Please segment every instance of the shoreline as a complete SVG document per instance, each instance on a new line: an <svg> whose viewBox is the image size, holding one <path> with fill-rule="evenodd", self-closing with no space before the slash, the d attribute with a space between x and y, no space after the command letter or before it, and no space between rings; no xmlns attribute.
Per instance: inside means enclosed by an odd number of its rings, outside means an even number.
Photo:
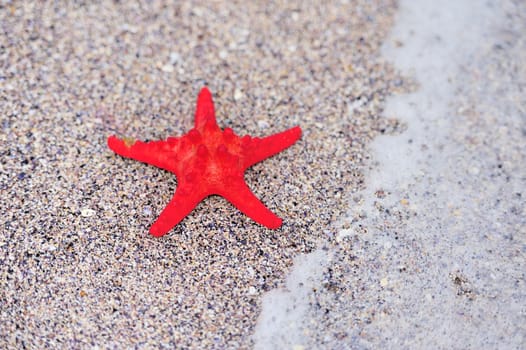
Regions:
<svg viewBox="0 0 526 350"><path fill-rule="evenodd" d="M395 348L519 348L526 340L520 309L526 301L524 290L524 248L526 244L525 207L520 195L525 184L526 144L520 130L524 125L524 112L520 108L520 85L526 78L526 72L518 68L525 53L523 20L526 8L507 1L502 8L493 3L474 6L468 1L437 5L431 2L401 1L395 25L381 53L419 85L414 92L389 97L384 115L397 117L408 128L397 135L379 136L371 143L372 165L366 175L365 188L351 207L347 218L352 224L336 233L336 243L305 256L294 265L285 289L264 295L267 304L275 300L289 313L264 308L259 323L275 317L275 329L259 329L257 348Z"/></svg>

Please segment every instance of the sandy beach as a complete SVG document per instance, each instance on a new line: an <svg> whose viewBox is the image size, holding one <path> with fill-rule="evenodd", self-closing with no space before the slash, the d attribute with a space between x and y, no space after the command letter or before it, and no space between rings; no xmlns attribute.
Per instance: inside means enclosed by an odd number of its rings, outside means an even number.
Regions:
<svg viewBox="0 0 526 350"><path fill-rule="evenodd" d="M498 348L519 349L526 344L526 215L525 202L526 174L525 99L526 7L518 1L491 2L474 6L467 0L441 7L425 1L358 0L296 3L194 2L173 3L164 1L79 3L5 2L0 4L0 208L3 215L0 219L0 348L117 349L121 348L242 349ZM147 231L172 196L178 181L172 173L115 155L106 145L108 135L150 140L182 135L192 128L197 94L206 85L213 94L219 126L243 135L266 136L300 124L304 134L296 145L248 169L244 178L250 188L284 223L278 230L269 230L251 220L220 196L209 197L163 238L151 237Z"/></svg>

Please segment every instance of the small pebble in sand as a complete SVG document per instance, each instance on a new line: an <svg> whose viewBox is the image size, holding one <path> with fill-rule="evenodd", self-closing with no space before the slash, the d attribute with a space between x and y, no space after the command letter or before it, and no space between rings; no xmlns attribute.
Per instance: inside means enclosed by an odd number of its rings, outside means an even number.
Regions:
<svg viewBox="0 0 526 350"><path fill-rule="evenodd" d="M269 127L269 123L267 121L263 120L260 120L256 123L258 124L258 128L263 129L265 129Z"/></svg>
<svg viewBox="0 0 526 350"><path fill-rule="evenodd" d="M82 208L80 211L82 217L91 217L96 214L95 210L88 208Z"/></svg>
<svg viewBox="0 0 526 350"><path fill-rule="evenodd" d="M239 89L236 89L234 93L234 99L237 101L241 100L244 96L243 92Z"/></svg>

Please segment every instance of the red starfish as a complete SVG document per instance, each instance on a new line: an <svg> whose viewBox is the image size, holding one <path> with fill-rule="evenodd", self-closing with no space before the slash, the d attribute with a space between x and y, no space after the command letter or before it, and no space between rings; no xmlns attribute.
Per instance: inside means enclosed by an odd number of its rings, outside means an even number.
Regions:
<svg viewBox="0 0 526 350"><path fill-rule="evenodd" d="M168 137L167 140L144 142L137 140L120 139L115 136L108 137L108 146L117 154L156 166L174 173L179 181L174 196L151 227L150 234L159 237L164 235L182 220L206 197L216 194L224 197L240 210L255 221L271 229L275 229L281 226L282 220L274 214L253 194L244 181L244 171L251 166L286 149L297 141L301 135L301 128L297 126L280 133L263 138L253 138L248 135L240 137L229 128L222 130L217 126L212 96L207 88L203 87L198 97L195 118L195 127L182 137Z"/></svg>

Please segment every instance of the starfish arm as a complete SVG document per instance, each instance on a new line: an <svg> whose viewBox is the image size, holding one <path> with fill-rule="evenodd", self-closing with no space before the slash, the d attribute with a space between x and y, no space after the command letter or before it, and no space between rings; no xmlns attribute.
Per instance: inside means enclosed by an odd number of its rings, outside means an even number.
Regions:
<svg viewBox="0 0 526 350"><path fill-rule="evenodd" d="M246 149L244 160L244 167L245 169L261 161L278 153L294 144L301 136L302 131L300 127L297 126L287 130L261 139L253 139Z"/></svg>
<svg viewBox="0 0 526 350"><path fill-rule="evenodd" d="M200 92L198 96L196 109L195 116L195 128L202 131L205 126L210 127L208 128L218 129L217 120L216 122L214 105L211 93L206 87L203 87Z"/></svg>
<svg viewBox="0 0 526 350"><path fill-rule="evenodd" d="M120 139L115 136L110 136L107 141L109 148L113 150L116 153L124 157L133 159L170 171L175 172L174 162L170 160L170 152L166 152L164 149L167 141L142 142L137 140L129 146L127 141Z"/></svg>
<svg viewBox="0 0 526 350"><path fill-rule="evenodd" d="M282 223L282 220L272 212L255 196L244 182L245 181L241 180L229 186L228 191L219 194L229 201L242 212L255 221L271 229L276 229L280 227Z"/></svg>
<svg viewBox="0 0 526 350"><path fill-rule="evenodd" d="M161 237L167 233L187 216L198 204L203 198L203 196L199 196L191 189L187 189L183 187L185 185L179 185L173 197L150 228L150 234L156 237Z"/></svg>

